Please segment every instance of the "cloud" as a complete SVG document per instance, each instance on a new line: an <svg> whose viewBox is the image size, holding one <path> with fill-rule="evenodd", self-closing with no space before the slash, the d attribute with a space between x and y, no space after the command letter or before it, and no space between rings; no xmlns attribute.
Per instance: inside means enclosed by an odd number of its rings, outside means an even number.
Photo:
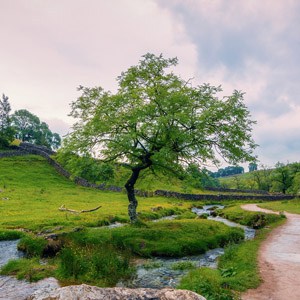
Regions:
<svg viewBox="0 0 300 300"><path fill-rule="evenodd" d="M246 92L245 101L258 125L254 129L254 135L256 142L261 145L257 152L261 161L267 161L271 164L279 160L299 160L299 148L297 149L299 137L298 133L300 128L299 109L300 101L298 97L300 90L298 82L300 75L300 62L299 57L300 37L298 29L300 25L300 1L290 0L285 2L268 0L260 1L217 0L213 1L205 0L176 0L171 3L166 0L156 0L160 5L173 13L174 17L183 21L186 31L197 48L198 58L198 67L197 78L204 82L209 82L215 85L222 84L225 94L229 94L234 88Z"/></svg>
<svg viewBox="0 0 300 300"><path fill-rule="evenodd" d="M54 133L58 133L61 137L63 137L70 132L70 128L72 124L72 122L67 122L61 119L56 118L53 118L49 119L45 119L40 121L46 122L49 126L50 130Z"/></svg>
<svg viewBox="0 0 300 300"><path fill-rule="evenodd" d="M196 66L197 56L196 49L193 43L188 39L180 22L174 22L172 15L168 10L160 8L153 0L143 0L142 4L139 0L108 1L84 0L41 1L30 1L14 0L0 2L0 33L5 42L1 45L0 68L0 90L9 96L13 109L25 108L36 114L41 118L58 118L65 120L70 110L69 103L79 96L75 89L80 85L91 86L99 85L109 90L116 89L116 77L130 66L138 63L142 55L148 52L159 54L163 52L166 57L178 56L181 62L179 70L182 74L191 74Z"/></svg>

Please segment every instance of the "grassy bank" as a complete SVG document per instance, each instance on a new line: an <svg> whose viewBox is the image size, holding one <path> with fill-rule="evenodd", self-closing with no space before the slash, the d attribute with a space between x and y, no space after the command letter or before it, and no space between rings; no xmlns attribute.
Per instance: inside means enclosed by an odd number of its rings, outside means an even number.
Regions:
<svg viewBox="0 0 300 300"><path fill-rule="evenodd" d="M274 202L264 203L259 204L259 206L265 208L276 211L281 211L281 212L285 211L291 213L300 214L300 198L289 201L278 201Z"/></svg>
<svg viewBox="0 0 300 300"><path fill-rule="evenodd" d="M246 211L242 209L239 205L230 205L223 210L219 212L219 215L227 219L237 223L257 229L265 227L265 226L275 222L278 220L278 216L274 214L268 214L260 212L256 212Z"/></svg>

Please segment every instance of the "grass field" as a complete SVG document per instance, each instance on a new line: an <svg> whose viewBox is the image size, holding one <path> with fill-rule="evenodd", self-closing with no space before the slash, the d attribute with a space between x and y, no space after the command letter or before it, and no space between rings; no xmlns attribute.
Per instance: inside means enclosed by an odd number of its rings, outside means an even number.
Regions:
<svg viewBox="0 0 300 300"><path fill-rule="evenodd" d="M21 157L5 158L0 160L0 229L11 229L24 228L36 231L43 230L58 226L72 227L77 226L88 226L95 227L114 219L116 217L121 220L128 221L127 210L128 201L126 194L112 192L108 192L77 186L71 181L61 176L42 158L38 156L19 156ZM150 212L152 207L161 206L164 208L169 209L178 207L178 200L155 197L149 198L139 198L139 202L138 211L143 211ZM67 212L62 212L57 209L63 205L68 208L81 211L94 208L100 205L102 206L99 210L90 213L74 214ZM186 209L192 204L184 202L180 204L180 209Z"/></svg>

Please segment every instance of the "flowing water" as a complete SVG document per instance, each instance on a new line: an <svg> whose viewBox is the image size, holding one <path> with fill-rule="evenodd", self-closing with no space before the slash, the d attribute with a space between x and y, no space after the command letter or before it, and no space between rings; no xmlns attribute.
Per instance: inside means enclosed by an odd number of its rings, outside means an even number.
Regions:
<svg viewBox="0 0 300 300"><path fill-rule="evenodd" d="M217 248L206 252L205 254L196 256L190 256L173 259L162 258L146 259L136 263L137 272L135 277L129 281L125 282L121 282L117 285L134 288L145 287L153 288L176 287L180 281L182 277L188 273L189 269L179 270L175 266L186 265L196 267L204 267L216 268L218 257L225 253L223 248ZM232 227L239 227L245 230L245 240L253 239L255 235L255 230L246 226L241 225L220 217L216 217L210 216L215 209L222 209L225 207L221 205L207 205L202 208L193 208L191 211L198 215L207 215L208 219L223 223ZM176 219L176 216L168 216L170 217L165 217L156 221Z"/></svg>
<svg viewBox="0 0 300 300"><path fill-rule="evenodd" d="M16 259L20 258L24 256L24 253L20 251L17 250L17 245L19 241L20 240L11 240L9 241L0 241L0 268L4 265L10 260L12 259Z"/></svg>
<svg viewBox="0 0 300 300"><path fill-rule="evenodd" d="M176 287L180 281L180 279L190 271L190 269L181 270L176 267L186 265L195 268L204 267L217 268L217 258L224 253L224 249L219 248L208 251L202 255L182 257L183 258L162 258L148 259L140 260L136 265L137 270L136 275L134 278L126 282L121 282L117 285L120 286L134 288L141 288L139 287L148 288L153 288Z"/></svg>
<svg viewBox="0 0 300 300"><path fill-rule="evenodd" d="M217 216L211 216L213 210L214 212L214 209L223 209L224 207L225 206L217 205L205 205L207 206L203 206L203 208L192 208L192 212L193 212L200 216L203 215L207 215L209 220L213 220L219 222L221 222L228 226L233 227L238 227L243 229L245 234L245 240L253 239L255 236L255 229L233 222L221 217Z"/></svg>

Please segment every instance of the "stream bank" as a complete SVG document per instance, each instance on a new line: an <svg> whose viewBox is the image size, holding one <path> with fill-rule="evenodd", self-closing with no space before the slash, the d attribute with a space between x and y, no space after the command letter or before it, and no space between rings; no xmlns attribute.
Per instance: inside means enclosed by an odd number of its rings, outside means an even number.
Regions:
<svg viewBox="0 0 300 300"><path fill-rule="evenodd" d="M48 291L54 290L60 287L57 280L54 278L47 278L36 283L30 283L24 280L17 280L16 278L9 276L0 276L0 300L21 300L25 299L38 290L41 289ZM0 268L8 262L9 260L22 258L25 254L22 252L17 250L17 245L20 240L12 240L10 241L0 241Z"/></svg>

